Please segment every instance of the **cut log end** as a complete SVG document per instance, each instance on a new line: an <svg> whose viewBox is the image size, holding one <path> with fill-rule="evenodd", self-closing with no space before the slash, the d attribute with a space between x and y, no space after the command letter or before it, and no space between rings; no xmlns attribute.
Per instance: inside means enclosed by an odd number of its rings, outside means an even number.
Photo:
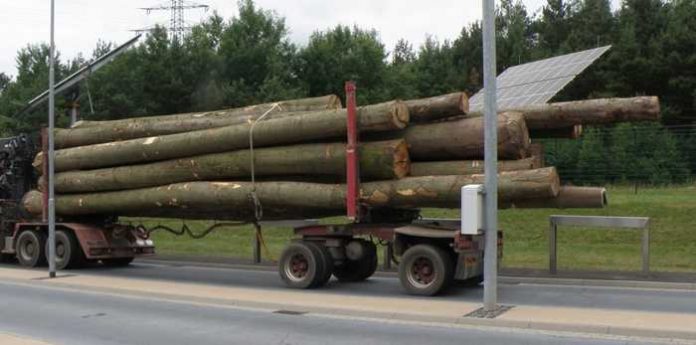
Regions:
<svg viewBox="0 0 696 345"><path fill-rule="evenodd" d="M342 102L340 98L336 95L329 95L328 97L329 99L327 103L327 109L341 109L342 107Z"/></svg>
<svg viewBox="0 0 696 345"><path fill-rule="evenodd" d="M405 140L399 140L394 150L394 174L396 178L400 179L405 177L409 175L411 170L411 163L408 151L408 145Z"/></svg>
<svg viewBox="0 0 696 345"><path fill-rule="evenodd" d="M459 99L458 103L459 105L459 109L463 114L468 112L469 110L469 98L466 94L466 93L463 92L459 94Z"/></svg>
<svg viewBox="0 0 696 345"><path fill-rule="evenodd" d="M409 123L410 119L408 107L401 102L396 102L393 107L391 111L392 119L393 117L393 122L396 128L401 129L405 128Z"/></svg>
<svg viewBox="0 0 696 345"><path fill-rule="evenodd" d="M503 156L508 156L514 159L521 159L530 156L529 149L531 142L528 130L523 113L511 111L512 112L504 112L499 115L499 121L503 122L502 126L499 125L499 135L503 137L498 139L499 143L499 152L503 152Z"/></svg>

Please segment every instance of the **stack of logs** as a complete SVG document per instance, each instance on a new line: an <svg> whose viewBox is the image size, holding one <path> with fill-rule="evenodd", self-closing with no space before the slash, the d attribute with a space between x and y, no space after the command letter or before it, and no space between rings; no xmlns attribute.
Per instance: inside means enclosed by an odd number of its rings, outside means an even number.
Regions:
<svg viewBox="0 0 696 345"><path fill-rule="evenodd" d="M103 215L248 220L258 215L254 210L263 209L263 219L295 219L345 214L345 165L346 112L337 96L330 96L284 101L218 111L100 121L83 121L68 129L58 129L55 133L55 171L56 209L59 216ZM359 161L361 180L361 202L376 209L404 209L430 207L458 208L460 186L483 182L483 117L468 110L468 98L463 92L423 99L390 102L359 107L357 113L360 134ZM604 188L561 186L555 167L543 167L542 153L533 150L529 138L554 137L578 137L582 125L598 125L626 121L654 121L660 117L657 97L622 98L549 104L502 111L498 117L499 181L499 203L501 207L533 208L538 207L603 207L607 202ZM38 190L25 195L23 205L30 213L41 214L43 198ZM45 161L40 153L34 164L40 172Z"/></svg>

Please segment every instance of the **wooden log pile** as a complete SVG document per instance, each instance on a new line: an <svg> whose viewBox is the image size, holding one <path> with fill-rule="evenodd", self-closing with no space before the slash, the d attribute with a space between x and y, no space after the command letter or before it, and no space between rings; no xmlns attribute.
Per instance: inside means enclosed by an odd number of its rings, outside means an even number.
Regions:
<svg viewBox="0 0 696 345"><path fill-rule="evenodd" d="M262 206L264 219L291 219L342 215L345 211L346 110L335 95L277 102L219 111L146 117L109 121L83 121L70 128L56 130L55 179L57 213L62 217L96 215L251 220L257 207ZM407 209L428 207L459 208L459 190L463 185L483 182L483 117L468 110L468 98L463 92L428 98L388 102L359 107L357 113L361 141L358 152L361 177L361 201L370 208ZM498 114L499 186L499 206L505 208L574 208L605 207L607 200L604 188L563 186L554 167L544 167L543 150L530 139L541 137L580 137L583 126L608 124L623 121L653 121L659 119L659 105L656 96L557 103L505 110ZM41 214L43 184L39 183L39 190L27 193L23 202L25 209L34 214ZM33 162L38 171L42 170L45 158L40 153Z"/></svg>

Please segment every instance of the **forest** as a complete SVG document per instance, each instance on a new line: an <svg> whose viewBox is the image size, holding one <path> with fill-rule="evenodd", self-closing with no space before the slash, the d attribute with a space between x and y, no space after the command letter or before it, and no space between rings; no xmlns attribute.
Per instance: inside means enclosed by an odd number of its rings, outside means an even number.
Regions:
<svg viewBox="0 0 696 345"><path fill-rule="evenodd" d="M171 39L165 28L157 28L136 46L91 76L80 87L81 114L84 119L107 120L228 108L279 100L333 94L343 97L343 81L355 80L359 88L358 104L371 104L393 99L409 99L462 91L472 95L482 87L482 30L479 22L463 27L455 40L441 40L428 36L423 44L417 47L403 39L393 47L386 47L375 29L340 25L330 28L317 28L304 46L292 43L282 14L258 7L252 0L240 0L237 17L226 18L214 13L191 29L181 41ZM629 124L585 129L581 140L544 139L547 164L557 166L563 179L576 184L630 183L665 184L691 182L696 170L696 0L622 0L619 10L612 11L609 0L548 0L541 10L533 12L518 1L501 0L497 9L497 66L499 73L511 66L548 57L611 44L610 51L559 94L553 101L649 95L660 96L662 116L661 124ZM29 42L16 55L17 75L0 74L0 133L5 136L23 132L34 132L47 121L45 107L29 114L17 115L29 100L47 88L49 47L45 42ZM60 80L95 58L116 47L112 42L99 42L92 52L67 60L59 56L55 80ZM69 93L57 101L58 124L64 128L68 125Z"/></svg>

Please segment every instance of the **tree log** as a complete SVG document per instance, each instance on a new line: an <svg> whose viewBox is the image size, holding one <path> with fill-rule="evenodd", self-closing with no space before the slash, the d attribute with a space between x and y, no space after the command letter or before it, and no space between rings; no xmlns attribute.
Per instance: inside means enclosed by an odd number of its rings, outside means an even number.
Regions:
<svg viewBox="0 0 696 345"><path fill-rule="evenodd" d="M562 186L558 195L554 197L523 200L517 200L505 206L519 208L557 208L561 209L570 208L604 208L608 204L608 200L605 188L597 187L586 187Z"/></svg>
<svg viewBox="0 0 696 345"><path fill-rule="evenodd" d="M449 94L422 99L406 100L405 103L409 110L412 122L426 122L451 116L457 114L467 113L469 109L469 103L467 95L463 92L458 92Z"/></svg>
<svg viewBox="0 0 696 345"><path fill-rule="evenodd" d="M338 109L343 108L339 96L333 95L324 96L272 102L218 111L189 113L128 118L119 120L99 121L79 121L72 127L76 128L83 127L107 126L111 127L116 126L126 126L133 122L145 121L158 122L163 120L199 118L223 116L229 116L252 115L262 114L270 109L277 104L278 111L289 112L300 112L331 109Z"/></svg>
<svg viewBox="0 0 696 345"><path fill-rule="evenodd" d="M572 139L578 139L582 134L583 130L582 125L576 125L574 126L561 128L541 129L530 129L530 137L536 139L549 138Z"/></svg>
<svg viewBox="0 0 696 345"><path fill-rule="evenodd" d="M302 112L341 109L341 99L333 95L318 97L284 101L216 111L133 118L108 121L81 121L69 129L55 129L55 144L57 148L65 148L147 137L185 132L248 123L257 119L268 111L272 111L265 118L272 118L294 112Z"/></svg>
<svg viewBox="0 0 696 345"><path fill-rule="evenodd" d="M248 182L186 182L151 188L95 193L58 195L56 201L57 215L64 216L99 215L248 220L252 216L253 206L249 197L254 187ZM460 207L460 187L473 183L482 183L484 175L465 176L437 176L413 177L395 180L362 183L361 200L368 205L377 208L432 207L455 208ZM255 191L263 210L264 219L295 219L345 214L346 185L293 182L257 182ZM499 174L499 201L505 205L520 199L551 197L558 194L558 176L554 168L524 171L504 172ZM36 190L26 194L22 203L27 212L40 215L42 208L42 194Z"/></svg>
<svg viewBox="0 0 696 345"><path fill-rule="evenodd" d="M411 176L429 176L452 175L484 174L484 161L480 160L464 160L462 161L445 161L423 162L415 162L411 164ZM534 157L524 158L525 159L516 160L498 161L498 171L511 171L535 169L538 158Z"/></svg>
<svg viewBox="0 0 696 345"><path fill-rule="evenodd" d="M643 96L641 97L596 99L525 106L517 108L501 109L501 111L516 111L524 113L527 125L532 130L566 128L578 125L602 125L623 122L660 121L660 108L658 96ZM470 116L482 116L481 112L469 113Z"/></svg>
<svg viewBox="0 0 696 345"><path fill-rule="evenodd" d="M118 166L177 158L189 157L205 154L232 151L249 147L250 124L244 124L189 132L62 149L55 152L55 171L82 170ZM305 142L320 139L345 137L346 133L346 109L309 112L293 116L258 122L254 128L253 139L255 147L269 146ZM377 131L403 129L409 121L408 110L402 102L391 102L378 105L358 108L358 127L364 131ZM43 162L39 153L34 162L34 167L40 167Z"/></svg>
<svg viewBox="0 0 696 345"><path fill-rule="evenodd" d="M484 125L483 116L474 118L464 118L453 121L413 125L406 129L404 136L408 144L412 160L432 161L437 160L472 159L478 159L483 158L484 148ZM523 117L520 113L509 112L498 115L498 158L511 160L524 158L528 156L529 142L529 134Z"/></svg>
<svg viewBox="0 0 696 345"><path fill-rule="evenodd" d="M57 193L93 192L142 188L182 182L231 179L250 176L250 150L240 150L143 164L93 170L60 172L55 175L55 188ZM327 144L311 144L255 149L254 154L254 168L256 177L273 176L280 180L284 176L303 176L308 179L314 176L345 176L346 170L345 143L329 143ZM404 140L362 143L359 152L361 177L365 179L397 179L406 176L410 170L407 146Z"/></svg>

